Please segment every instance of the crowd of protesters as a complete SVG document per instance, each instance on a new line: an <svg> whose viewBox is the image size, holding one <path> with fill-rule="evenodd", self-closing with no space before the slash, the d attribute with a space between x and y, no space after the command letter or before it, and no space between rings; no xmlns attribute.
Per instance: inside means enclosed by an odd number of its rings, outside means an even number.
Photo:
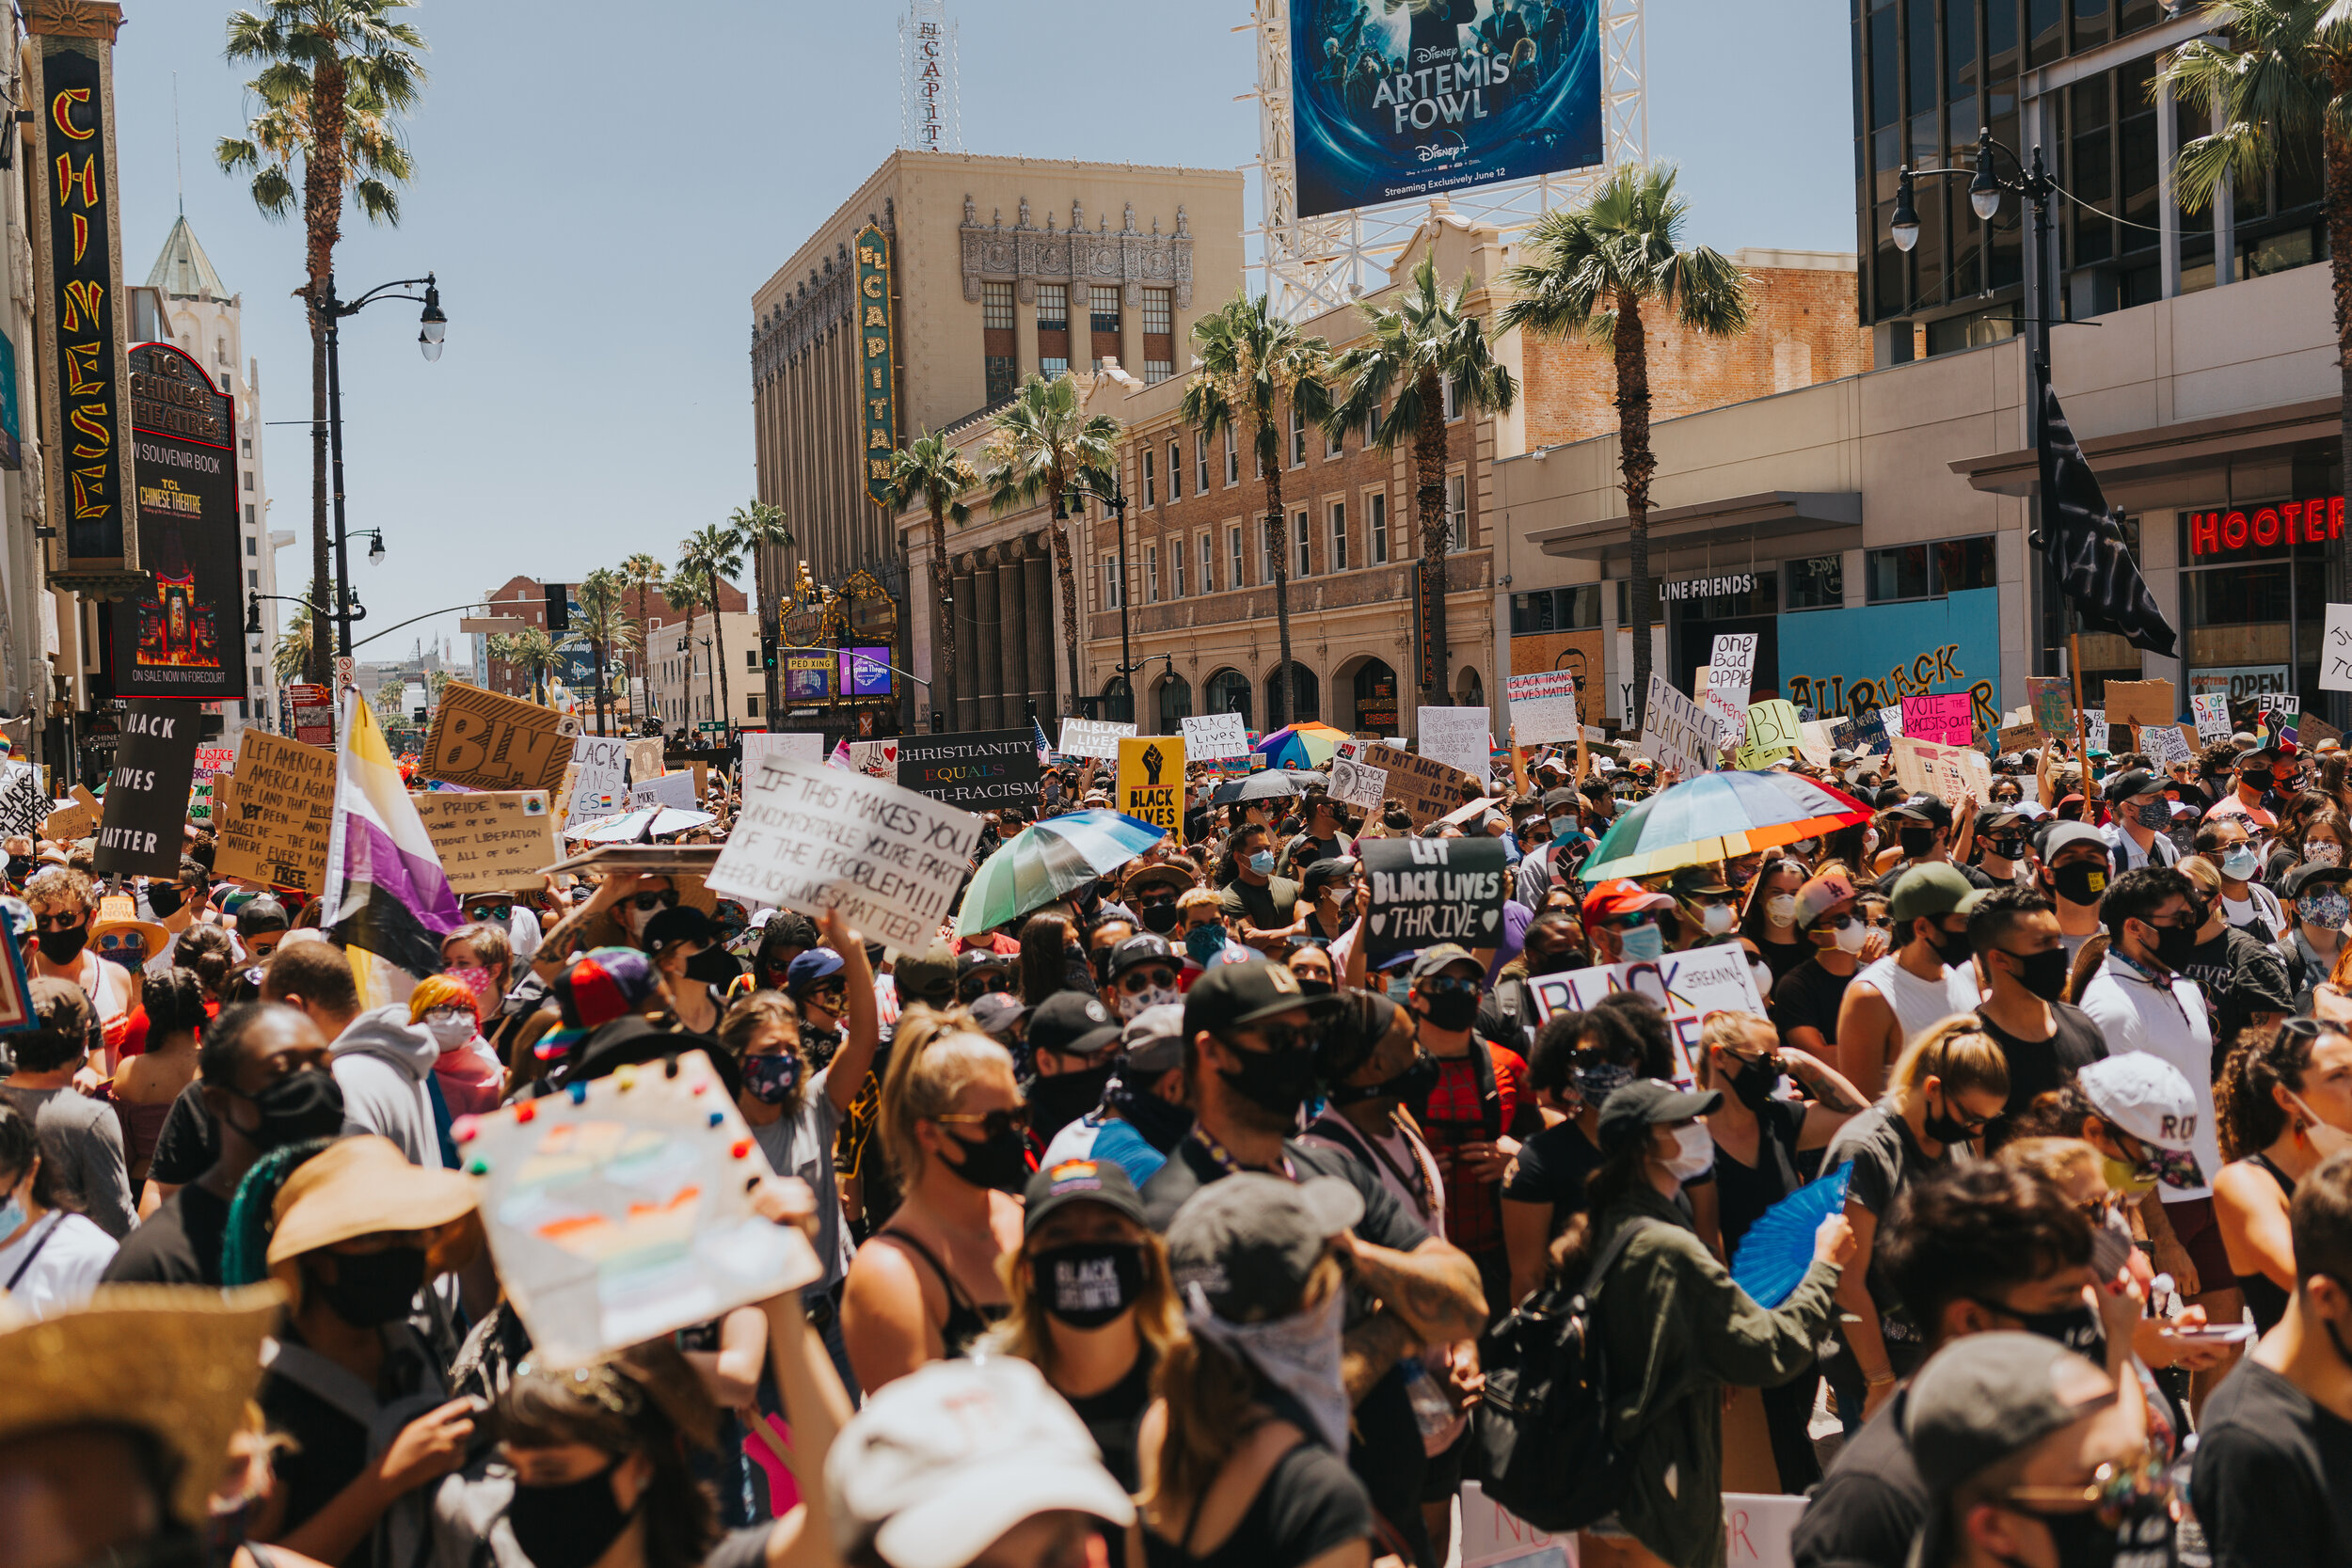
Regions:
<svg viewBox="0 0 2352 1568"><path fill-rule="evenodd" d="M1442 819L1346 806L1318 787L1219 804L1196 768L1181 832L991 928L893 952L831 915L742 908L685 875L590 874L468 901L436 974L380 1006L309 897L217 877L197 824L179 878L102 888L81 846L10 839L1 917L24 961L30 1026L7 1035L0 1132L0 1564L389 1568L1120 1567L1439 1568L1460 1550L1455 1498L1516 1404L1487 1398L1487 1370L1577 1299L1606 1363L1610 1504L1578 1528L1582 1563L1724 1564L1725 1492L1806 1494L1790 1551L1805 1567L2352 1562L2352 784L2332 742L2312 756L2247 734L2176 766L2046 752L1996 759L1987 800L1903 793L1883 756L1793 764L1851 802L1823 835L1632 879L1595 872L1618 820L1675 780L1629 753L1512 754ZM808 1285L575 1370L544 1369L493 1262L457 1149L459 1119L695 1049L707 1052L771 1171L754 1202L808 1238L820 1272ZM1498 945L1372 957L1362 839L1490 836L1513 866ZM1580 1010L1558 975L1736 947L1755 1003L1673 1016L1624 983ZM1830 1179L1772 1303L1733 1280L1744 1245ZM1010 851L1035 817L1110 804L1073 763L1025 805L988 813L977 858Z"/></svg>

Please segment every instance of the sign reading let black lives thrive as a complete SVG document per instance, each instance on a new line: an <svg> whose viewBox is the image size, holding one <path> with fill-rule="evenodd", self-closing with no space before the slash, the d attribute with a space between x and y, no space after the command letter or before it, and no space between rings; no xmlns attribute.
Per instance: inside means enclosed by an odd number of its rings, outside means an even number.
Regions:
<svg viewBox="0 0 2352 1568"><path fill-rule="evenodd" d="M1496 948L1502 942L1507 853L1500 841L1486 838L1428 839L1415 837L1397 840L1363 840L1358 846L1371 886L1371 904L1366 915L1367 955L1374 959L1449 942L1472 949Z"/></svg>
<svg viewBox="0 0 2352 1568"><path fill-rule="evenodd" d="M215 700L233 698L246 689L244 643L236 623L243 596L238 578L238 503L233 404L195 360L167 343L147 343L130 353L132 404L137 447L136 498L139 558L154 574L147 587L109 605L113 676L119 695Z"/></svg>
<svg viewBox="0 0 2352 1568"><path fill-rule="evenodd" d="M917 793L977 812L1032 803L1035 798L1040 777L1034 732L1028 728L936 736L902 736L899 741L898 782Z"/></svg>

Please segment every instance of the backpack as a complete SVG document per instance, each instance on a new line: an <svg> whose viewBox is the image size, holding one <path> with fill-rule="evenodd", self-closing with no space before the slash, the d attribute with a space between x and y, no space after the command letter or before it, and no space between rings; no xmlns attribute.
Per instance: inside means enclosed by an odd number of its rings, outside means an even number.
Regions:
<svg viewBox="0 0 2352 1568"><path fill-rule="evenodd" d="M1558 1534L1587 1527L1614 1511L1625 1495L1628 1456L1609 1434L1609 1375L1594 1302L1606 1275L1631 1239L1651 1222L1629 1220L1609 1240L1578 1290L1558 1278L1521 1304L1492 1331L1485 1354L1486 1380L1480 1404L1472 1411L1466 1471L1481 1481L1486 1496L1534 1528Z"/></svg>

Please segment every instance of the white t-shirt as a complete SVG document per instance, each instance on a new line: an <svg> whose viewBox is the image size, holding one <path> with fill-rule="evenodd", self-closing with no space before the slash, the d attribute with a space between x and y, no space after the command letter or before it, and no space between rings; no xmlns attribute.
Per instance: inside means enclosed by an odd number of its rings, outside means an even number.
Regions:
<svg viewBox="0 0 2352 1568"><path fill-rule="evenodd" d="M50 1316L87 1302L118 1250L118 1243L94 1223L81 1215L56 1210L37 1223L15 1243L0 1250L0 1296L35 1318Z"/></svg>
<svg viewBox="0 0 2352 1568"><path fill-rule="evenodd" d="M2086 986L2078 1006L2100 1027L2110 1055L2126 1051L2144 1051L2172 1065L2186 1081L2197 1104L2197 1125L2191 1132L2192 1150L2209 1181L2221 1165L2212 1086L2212 1037L2208 1010L2194 982L2175 976L2168 982L2153 981L2111 952ZM2168 1204L2210 1197L2211 1187L2178 1188L2164 1184L2157 1191Z"/></svg>
<svg viewBox="0 0 2352 1568"><path fill-rule="evenodd" d="M1898 1018L1905 1049L1943 1019L1974 1011L1980 998L1972 965L1947 968L1940 983L1922 980L1899 965L1899 955L1891 953L1858 972L1853 983L1867 983L1885 1000Z"/></svg>

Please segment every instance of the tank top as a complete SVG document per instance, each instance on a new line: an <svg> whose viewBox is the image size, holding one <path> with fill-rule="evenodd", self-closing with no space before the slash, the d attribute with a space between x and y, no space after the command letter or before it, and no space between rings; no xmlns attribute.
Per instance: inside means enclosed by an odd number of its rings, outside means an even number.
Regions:
<svg viewBox="0 0 2352 1568"><path fill-rule="evenodd" d="M983 1306L973 1303L941 1261L922 1243L909 1233L893 1229L882 1233L911 1250L939 1276L948 1300L948 1310L940 1329L946 1359L966 1358L973 1344L1009 1310L1009 1303Z"/></svg>
<svg viewBox="0 0 2352 1568"><path fill-rule="evenodd" d="M2281 1320L2289 1298L2289 1292L2257 1270L2250 1274L2237 1274L2236 1280L2256 1324L2258 1334L2265 1334ZM2255 1153L2248 1159L2270 1176L2291 1203L2296 1184L2264 1154Z"/></svg>
<svg viewBox="0 0 2352 1568"><path fill-rule="evenodd" d="M1888 1004L1898 1018L1906 1048L1939 1022L1953 1015L1971 1013L1980 1001L1971 968L1947 969L1941 981L1930 982L1918 978L1901 966L1896 954L1890 954L1863 969L1853 979L1870 985Z"/></svg>

